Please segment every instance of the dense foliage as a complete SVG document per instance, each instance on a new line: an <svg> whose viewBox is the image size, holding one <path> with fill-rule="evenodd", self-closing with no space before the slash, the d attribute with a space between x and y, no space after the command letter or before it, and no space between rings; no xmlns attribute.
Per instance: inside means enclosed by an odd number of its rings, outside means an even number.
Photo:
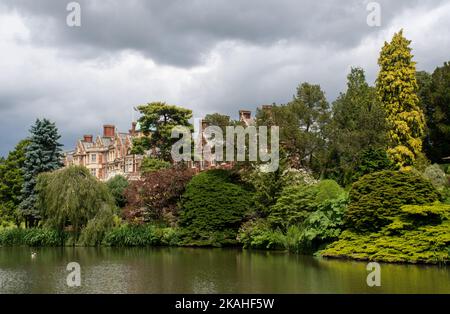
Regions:
<svg viewBox="0 0 450 314"><path fill-rule="evenodd" d="M19 246L23 245L35 247L48 246L59 246L64 245L65 238L64 234L52 229L44 228L31 228L27 229L15 228L9 228L0 230L0 246Z"/></svg>
<svg viewBox="0 0 450 314"><path fill-rule="evenodd" d="M245 215L250 207L252 197L251 193L246 190L238 184L232 182L229 172L222 170L210 170L196 175L187 186L185 192L182 197L180 217L179 223L185 237L184 243L188 245L213 245L236 244L236 239L237 231Z"/></svg>
<svg viewBox="0 0 450 314"><path fill-rule="evenodd" d="M425 118L422 110L419 105L419 98L417 94L418 87L416 79L416 73L415 64L412 60L410 41L404 38L402 30L394 35L390 43L385 42L380 54L378 62L380 69L377 80L377 91L378 95L386 114L388 133L388 154L398 167L403 167L412 166L416 158L421 154L422 148L422 138L425 128Z"/></svg>
<svg viewBox="0 0 450 314"><path fill-rule="evenodd" d="M330 165L328 171L330 176L335 178L340 183L345 186L351 183L361 175L361 169L364 174L366 161L372 156L366 156L374 152L384 152L386 143L386 130L385 113L377 97L375 89L367 84L365 77L364 70L360 68L352 68L350 73L347 77L347 89L345 93L341 93L338 98L333 104L333 111L332 120L329 125L330 141ZM383 165L373 165L378 168ZM355 168L361 167L355 172Z"/></svg>
<svg viewBox="0 0 450 314"><path fill-rule="evenodd" d="M160 159L149 157L144 157L141 163L140 169L141 173L148 173L153 172L164 169L170 168L171 164L171 163Z"/></svg>
<svg viewBox="0 0 450 314"><path fill-rule="evenodd" d="M44 173L39 176L36 188L38 194L36 206L40 211L43 222L47 227L52 228L61 232L69 228L73 233L75 240L78 240L81 230L85 228L91 220L95 219L91 224L95 223L96 233L102 233L109 229L112 225L112 217L115 206L115 202L106 185L100 182L89 173L88 169L80 166L71 166L51 173ZM95 227L90 225L90 229Z"/></svg>
<svg viewBox="0 0 450 314"><path fill-rule="evenodd" d="M0 162L0 226L12 223L19 227L22 218L18 209L21 201L24 178L23 169L25 161L25 150L30 141L26 140L21 140L16 146L14 150L9 153L7 158Z"/></svg>
<svg viewBox="0 0 450 314"><path fill-rule="evenodd" d="M140 246L162 246L177 245L179 241L179 234L178 230L171 227L161 228L151 225L124 225L113 229L105 235L104 244L111 246L125 247Z"/></svg>
<svg viewBox="0 0 450 314"><path fill-rule="evenodd" d="M268 219L272 226L286 231L291 225L298 225L304 222L307 217L313 212L317 210L320 204L325 201L336 199L344 195L344 191L334 180L323 180L316 184L310 185L303 184L291 186L287 186L282 192L275 205L271 207L271 212Z"/></svg>
<svg viewBox="0 0 450 314"><path fill-rule="evenodd" d="M349 195L350 202L346 216L346 220L349 226L354 229L360 231L378 231L384 226L390 222L390 219L398 214L402 205L413 204L422 204L431 203L439 200L440 195L430 182L420 176L411 172L393 171L387 170L366 175L352 185Z"/></svg>
<svg viewBox="0 0 450 314"><path fill-rule="evenodd" d="M304 82L299 85L291 101L285 104L265 105L258 109L254 125L259 126L278 126L280 130L279 168L272 172L263 172L261 162L240 161L227 164L223 169L195 171L170 159L172 144L179 139L171 138L172 127L179 125L191 128L192 112L188 109L157 102L139 106L140 116L138 129L144 133L134 138L131 153L143 154L140 179L128 182L123 176L117 176L104 183L97 180L85 168L73 166L62 169L59 136L55 125L46 120L37 120L28 139L19 143L6 159L0 156L0 245L58 246L63 245L153 246L158 245L201 246L241 245L245 248L286 250L297 253L391 262L444 263L449 261L450 239L449 207L450 201L450 164L442 164L443 157L450 157L449 143L450 63L445 63L431 74L422 71L416 73L409 42L400 31L382 48L378 62L380 66L376 87L368 85L362 68L351 68L345 89L330 106L320 85ZM219 126L224 131L226 126L243 126L247 123L218 113L207 114L201 125ZM23 216L28 228L23 228Z"/></svg>
<svg viewBox="0 0 450 314"><path fill-rule="evenodd" d="M431 75L425 72L418 72L417 75L419 86L419 96L421 101L421 105L426 115L426 121L427 125L426 136L424 143L424 149L428 157L434 162L442 162L442 158L450 156L450 126L450 62L445 62L442 67L437 67Z"/></svg>
<svg viewBox="0 0 450 314"><path fill-rule="evenodd" d="M109 190L109 191L114 198L115 200L116 206L120 208L124 207L126 203L125 191L129 184L128 180L123 176L119 175L117 175L107 181L106 184Z"/></svg>
<svg viewBox="0 0 450 314"><path fill-rule="evenodd" d="M322 256L390 262L435 263L446 263L450 261L450 255L448 249L450 245L450 205L437 204L422 206L423 205L403 206L399 212L400 214L378 232L364 235L350 231L343 232L338 241L331 244L321 253Z"/></svg>
<svg viewBox="0 0 450 314"><path fill-rule="evenodd" d="M186 186L194 174L193 170L181 166L143 174L140 180L131 182L125 193L128 203L124 213L127 220L132 223L139 224L146 222L159 223L174 225L178 214L178 204L181 199L181 195L185 190Z"/></svg>

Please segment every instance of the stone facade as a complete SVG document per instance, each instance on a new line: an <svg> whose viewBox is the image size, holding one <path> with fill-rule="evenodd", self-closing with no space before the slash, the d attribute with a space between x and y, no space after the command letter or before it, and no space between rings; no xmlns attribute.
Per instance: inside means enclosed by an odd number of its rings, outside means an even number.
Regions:
<svg viewBox="0 0 450 314"><path fill-rule="evenodd" d="M91 135L84 135L82 139L78 140L74 150L65 153L64 162L66 166L73 165L81 165L86 167L94 176L100 180L105 181L117 175L122 175L130 179L138 179L140 166L143 156L139 155L131 154L132 138L142 136L142 133L136 130L136 122L132 122L132 127L128 133L124 133L118 132L114 125L103 125L103 135L100 135L95 138Z"/></svg>

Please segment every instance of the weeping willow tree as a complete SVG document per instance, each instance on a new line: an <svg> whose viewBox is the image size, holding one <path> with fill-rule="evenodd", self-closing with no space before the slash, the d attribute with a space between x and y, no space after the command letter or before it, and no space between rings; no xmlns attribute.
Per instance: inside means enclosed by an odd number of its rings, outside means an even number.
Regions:
<svg viewBox="0 0 450 314"><path fill-rule="evenodd" d="M99 244L103 236L113 225L113 214L115 206L115 202L106 185L100 182L89 173L87 168L79 166L71 166L54 172L39 174L36 187L38 195L36 207L40 210L44 225L62 232L68 229L73 233L75 242L81 237L82 244Z"/></svg>

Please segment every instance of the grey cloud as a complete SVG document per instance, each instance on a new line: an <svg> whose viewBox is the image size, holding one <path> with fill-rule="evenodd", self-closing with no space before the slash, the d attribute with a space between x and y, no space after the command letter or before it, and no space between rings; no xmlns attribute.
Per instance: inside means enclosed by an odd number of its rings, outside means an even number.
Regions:
<svg viewBox="0 0 450 314"><path fill-rule="evenodd" d="M440 21L422 21L421 17L442 5L443 1L380 1L382 8L382 28L371 28L366 25L366 1L322 1L254 0L130 1L108 0L79 1L82 8L82 28L70 28L66 26L66 4L70 1L28 0L3 0L0 6L2 16L18 14L30 33L19 41L0 42L2 57L0 63L0 155L5 155L27 132L36 117L47 117L56 122L62 135L62 141L69 150L83 133L100 134L102 123L115 123L120 130L128 130L131 117L131 107L139 104L159 100L193 109L197 118L209 112L222 112L236 117L238 108L254 109L257 105L274 102L284 103L290 100L298 84L303 81L320 84L331 102L345 86L345 77L351 65L365 67L370 83L376 76L376 59L383 40L389 40L394 24L396 30L406 24L414 26L412 35L414 50L420 69L431 70L445 60L450 44L446 31L449 27L448 19ZM395 20L409 10L417 10L412 20L403 18L399 23ZM432 26L422 31L421 23ZM6 31L0 28L0 40Z"/></svg>
<svg viewBox="0 0 450 314"><path fill-rule="evenodd" d="M313 44L331 43L338 48L347 48L357 45L362 38L375 30L366 25L366 5L368 1L343 1L339 0L317 1L275 0L195 0L189 1L179 0L169 1L163 0L143 1L97 0L79 0L82 10L82 27L72 28L66 26L66 1L53 0L6 0L7 7L28 18L33 34L34 41L43 45L55 45L73 57L92 58L104 53L132 48L159 63L188 67L200 64L204 61L210 50L218 43L225 40L234 40L259 45L269 45L280 40ZM383 24L387 24L392 18L406 8L418 5L419 1L381 1Z"/></svg>

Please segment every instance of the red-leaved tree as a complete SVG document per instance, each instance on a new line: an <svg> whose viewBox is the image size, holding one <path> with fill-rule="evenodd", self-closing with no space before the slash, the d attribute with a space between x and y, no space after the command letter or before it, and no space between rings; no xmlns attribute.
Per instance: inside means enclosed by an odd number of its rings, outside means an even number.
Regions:
<svg viewBox="0 0 450 314"><path fill-rule="evenodd" d="M139 224L147 222L158 222L167 223L171 225L175 224L177 215L177 206L181 196L184 191L187 184L191 179L195 173L195 171L186 167L179 166L171 168L159 170L154 172L143 174L141 179L137 181L131 182L125 192L125 196L127 200L127 205L124 210L124 216L129 222Z"/></svg>

